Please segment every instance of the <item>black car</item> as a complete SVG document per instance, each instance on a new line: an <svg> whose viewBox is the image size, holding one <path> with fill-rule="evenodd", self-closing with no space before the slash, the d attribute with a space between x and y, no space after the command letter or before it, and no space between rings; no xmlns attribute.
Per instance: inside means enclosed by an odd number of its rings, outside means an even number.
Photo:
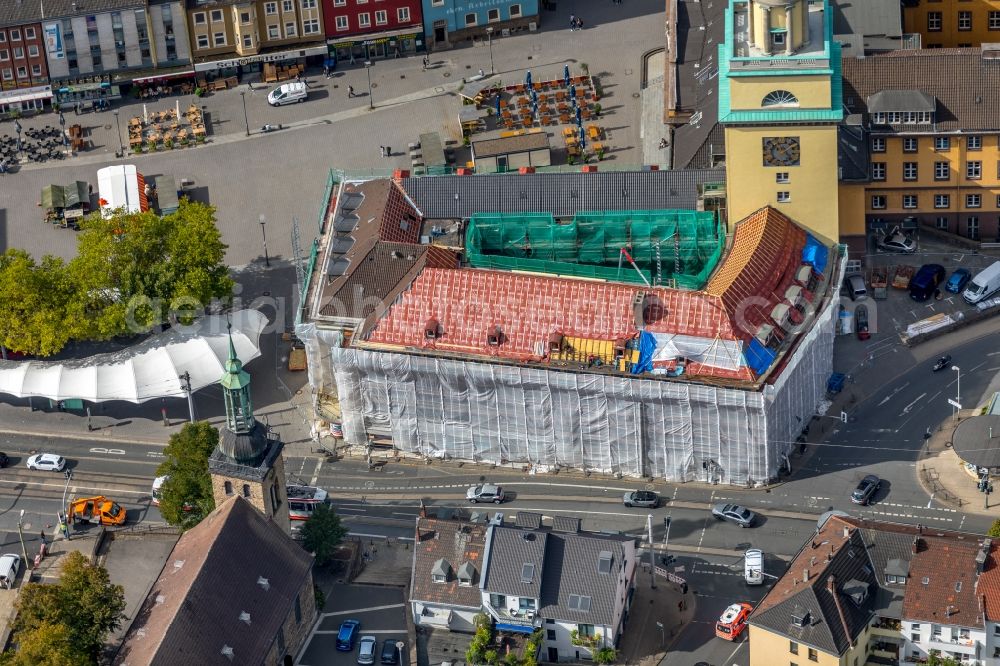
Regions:
<svg viewBox="0 0 1000 666"><path fill-rule="evenodd" d="M938 264L924 264L911 279L908 286L911 299L920 302L925 301L934 296L938 286L944 281L946 273L944 267Z"/></svg>
<svg viewBox="0 0 1000 666"><path fill-rule="evenodd" d="M394 639L385 639L383 643L381 654L381 663L388 665L395 665L399 663L399 650L396 644L398 642Z"/></svg>
<svg viewBox="0 0 1000 666"><path fill-rule="evenodd" d="M9 461L8 457L5 453L1 452L0 453L0 468L4 468L8 466Z"/></svg>
<svg viewBox="0 0 1000 666"><path fill-rule="evenodd" d="M880 487L880 478L874 475L867 475L861 480L851 496L851 501L856 504L864 505L868 505Z"/></svg>

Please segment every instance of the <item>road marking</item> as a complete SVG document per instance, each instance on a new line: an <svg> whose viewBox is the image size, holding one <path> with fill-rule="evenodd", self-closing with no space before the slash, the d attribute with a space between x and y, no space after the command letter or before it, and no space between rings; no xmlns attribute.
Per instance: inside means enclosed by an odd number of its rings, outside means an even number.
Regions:
<svg viewBox="0 0 1000 666"><path fill-rule="evenodd" d="M747 638L736 647L730 655L724 662L726 665L731 664L733 659L737 653L744 647L748 645L749 639ZM733 666L738 666L734 664L733 664Z"/></svg>
<svg viewBox="0 0 1000 666"><path fill-rule="evenodd" d="M399 516L411 517L415 517L419 515L420 514L415 513L401 512L392 512L391 516L392 515Z"/></svg>
<svg viewBox="0 0 1000 666"><path fill-rule="evenodd" d="M899 416L903 416L909 413L915 405L927 395L926 393L922 393L921 395L905 407Z"/></svg>
<svg viewBox="0 0 1000 666"><path fill-rule="evenodd" d="M390 538L399 541L414 541L414 537L406 537L402 536L390 537L384 534L375 534L351 532L348 532L348 535L362 538L377 539L388 539Z"/></svg>
<svg viewBox="0 0 1000 666"><path fill-rule="evenodd" d="M336 511L351 511L356 512L367 513L367 509L354 508L341 506L337 507Z"/></svg>
<svg viewBox="0 0 1000 666"><path fill-rule="evenodd" d="M159 452L154 452L150 451L146 453L147 457L156 457L161 458L165 455Z"/></svg>
<svg viewBox="0 0 1000 666"><path fill-rule="evenodd" d="M310 486L316 486L318 479L319 473L324 463L324 459L321 458L318 462L310 481Z"/></svg>
<svg viewBox="0 0 1000 666"><path fill-rule="evenodd" d="M110 449L102 447L89 448L89 452L94 453L100 453L112 455L125 455L125 450L119 449Z"/></svg>
<svg viewBox="0 0 1000 666"><path fill-rule="evenodd" d="M106 484L101 486L70 486L70 492L75 493L79 490L87 490L94 491L98 493L106 493L109 488L114 488L113 492L123 494L141 495L149 495L149 490L137 491L127 490ZM38 487L47 488L53 488L61 492L65 484L57 483L29 482L3 479L0 479L0 484L8 484L30 488Z"/></svg>
<svg viewBox="0 0 1000 666"><path fill-rule="evenodd" d="M392 604L372 607L360 608L351 610L332 612L325 612L321 614L324 619L331 616L346 615L363 612L368 612L398 608L404 608L407 604L402 603L398 604Z"/></svg>

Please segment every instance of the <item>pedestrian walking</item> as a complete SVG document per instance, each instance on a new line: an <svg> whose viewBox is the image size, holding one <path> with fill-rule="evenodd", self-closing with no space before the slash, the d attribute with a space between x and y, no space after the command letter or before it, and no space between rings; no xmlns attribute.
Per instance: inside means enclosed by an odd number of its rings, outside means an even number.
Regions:
<svg viewBox="0 0 1000 666"><path fill-rule="evenodd" d="M667 148L668 144L667 140L665 138L661 138L659 145L659 149L663 149Z"/></svg>
<svg viewBox="0 0 1000 666"><path fill-rule="evenodd" d="M381 145L380 146L380 156L384 158L385 156L386 158L386 147Z"/></svg>
<svg viewBox="0 0 1000 666"><path fill-rule="evenodd" d="M385 156L387 157L391 157L392 153L391 148L391 146L386 146L385 150L386 152Z"/></svg>
<svg viewBox="0 0 1000 666"><path fill-rule="evenodd" d="M355 97L353 86L349 85L348 88L348 97L351 98Z"/></svg>
<svg viewBox="0 0 1000 666"><path fill-rule="evenodd" d="M422 59L422 68L425 72L429 64L429 58L425 55Z"/></svg>
<svg viewBox="0 0 1000 666"><path fill-rule="evenodd" d="M576 19L575 15L571 15L569 19L571 31L575 30L576 28Z"/></svg>
<svg viewBox="0 0 1000 666"><path fill-rule="evenodd" d="M582 30L583 28L583 23L582 18L577 18L577 30Z"/></svg>

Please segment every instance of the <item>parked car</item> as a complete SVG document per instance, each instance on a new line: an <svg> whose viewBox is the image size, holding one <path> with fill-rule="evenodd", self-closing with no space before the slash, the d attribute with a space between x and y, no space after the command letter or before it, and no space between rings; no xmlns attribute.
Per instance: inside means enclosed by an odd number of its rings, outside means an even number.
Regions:
<svg viewBox="0 0 1000 666"><path fill-rule="evenodd" d="M652 491L633 491L624 493L623 502L626 507L632 507L634 506L648 508L657 508L660 499L657 493Z"/></svg>
<svg viewBox="0 0 1000 666"><path fill-rule="evenodd" d="M900 232L886 235L878 244L879 249L889 252L908 253L916 252L917 246L916 242L910 237Z"/></svg>
<svg viewBox="0 0 1000 666"><path fill-rule="evenodd" d="M864 505L868 505L880 487L880 479L875 475L866 475L859 483L851 495L851 501L856 504Z"/></svg>
<svg viewBox="0 0 1000 666"><path fill-rule="evenodd" d="M934 295L937 288L944 280L946 273L944 267L938 264L924 264L910 280L908 287L911 299L919 302L926 301Z"/></svg>
<svg viewBox="0 0 1000 666"><path fill-rule="evenodd" d="M748 509L739 505L724 503L720 503L713 506L712 513L717 519L735 523L743 528L750 527L753 523L756 517L754 513Z"/></svg>
<svg viewBox="0 0 1000 666"><path fill-rule="evenodd" d="M21 557L16 554L5 554L0 557L0 587L11 589L13 588L20 569L21 561Z"/></svg>
<svg viewBox="0 0 1000 666"><path fill-rule="evenodd" d="M960 293L971 278L971 272L964 268L957 268L949 278L945 287L948 292L953 293Z"/></svg>
<svg viewBox="0 0 1000 666"><path fill-rule="evenodd" d="M375 663L375 653L377 645L377 639L373 636L363 636L359 643L359 651L357 661L358 665L367 666Z"/></svg>
<svg viewBox="0 0 1000 666"><path fill-rule="evenodd" d="M339 651L344 651L348 652L353 651L354 643L355 638L360 628L360 621L352 619L348 619L341 623L336 640L336 649Z"/></svg>
<svg viewBox="0 0 1000 666"><path fill-rule="evenodd" d="M56 454L46 453L31 455L26 462L27 469L36 470L61 471L65 468L66 461L63 457Z"/></svg>
<svg viewBox="0 0 1000 666"><path fill-rule="evenodd" d="M502 487L491 484L483 484L481 485L472 487L467 490L466 497L471 503L488 502L499 504L504 500L504 493Z"/></svg>
<svg viewBox="0 0 1000 666"><path fill-rule="evenodd" d="M381 663L390 666L399 664L399 649L396 644L398 642L394 639L385 639L383 643L381 654Z"/></svg>
<svg viewBox="0 0 1000 666"><path fill-rule="evenodd" d="M855 309L854 313L855 327L857 338L862 341L870 338L868 312L866 306L862 305L858 305Z"/></svg>
<svg viewBox="0 0 1000 666"><path fill-rule="evenodd" d="M863 300L867 298L867 291L864 278L861 274L852 274L845 277L844 284L848 296L854 301Z"/></svg>

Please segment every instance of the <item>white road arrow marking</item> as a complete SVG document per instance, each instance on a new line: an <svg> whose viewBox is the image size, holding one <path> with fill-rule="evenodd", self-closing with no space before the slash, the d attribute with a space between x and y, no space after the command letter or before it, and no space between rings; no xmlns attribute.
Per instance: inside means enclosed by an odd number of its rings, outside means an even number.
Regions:
<svg viewBox="0 0 1000 666"><path fill-rule="evenodd" d="M902 412L899 416L902 416L908 414L916 404L924 398L928 394L924 393L917 398L905 407Z"/></svg>

